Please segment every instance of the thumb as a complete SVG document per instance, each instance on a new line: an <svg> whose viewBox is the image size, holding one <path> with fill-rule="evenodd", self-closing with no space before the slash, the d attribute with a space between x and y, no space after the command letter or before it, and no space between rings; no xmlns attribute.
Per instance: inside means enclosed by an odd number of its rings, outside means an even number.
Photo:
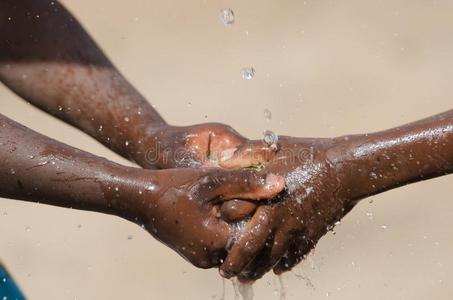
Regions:
<svg viewBox="0 0 453 300"><path fill-rule="evenodd" d="M220 166L227 169L233 169L256 166L262 165L272 160L274 156L277 151L277 147L273 147L260 140L255 141L250 141L249 143L245 144L237 150L234 153L230 151L226 151L222 153Z"/></svg>

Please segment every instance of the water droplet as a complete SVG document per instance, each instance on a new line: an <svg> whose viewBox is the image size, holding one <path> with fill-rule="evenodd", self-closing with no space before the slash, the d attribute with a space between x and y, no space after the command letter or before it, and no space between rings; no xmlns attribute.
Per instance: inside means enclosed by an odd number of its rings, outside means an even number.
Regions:
<svg viewBox="0 0 453 300"><path fill-rule="evenodd" d="M14 169L12 167L10 170L10 174L14 175L16 173Z"/></svg>
<svg viewBox="0 0 453 300"><path fill-rule="evenodd" d="M126 141L125 144L125 146L128 146L129 145L129 141Z"/></svg>
<svg viewBox="0 0 453 300"><path fill-rule="evenodd" d="M7 280L6 277L3 277L2 280L3 283L6 283Z"/></svg>
<svg viewBox="0 0 453 300"><path fill-rule="evenodd" d="M278 141L278 137L273 131L267 130L263 132L263 139L266 144L270 146L276 145Z"/></svg>
<svg viewBox="0 0 453 300"><path fill-rule="evenodd" d="M234 12L231 9L227 8L229 9L222 9L220 13L220 19L225 26L229 26L233 24L235 20Z"/></svg>
<svg viewBox="0 0 453 300"><path fill-rule="evenodd" d="M131 120L127 117L125 117L124 120L125 122L129 122Z"/></svg>
<svg viewBox="0 0 453 300"><path fill-rule="evenodd" d="M252 79L255 75L256 72L254 68L252 67L246 67L241 69L241 75L243 79L248 80Z"/></svg>
<svg viewBox="0 0 453 300"><path fill-rule="evenodd" d="M25 227L25 229L27 232L31 231L31 227L30 226L26 226L28 227Z"/></svg>
<svg viewBox="0 0 453 300"><path fill-rule="evenodd" d="M148 185L145 189L148 191L155 191L156 187L155 185L151 184L152 185Z"/></svg>
<svg viewBox="0 0 453 300"><path fill-rule="evenodd" d="M272 112L268 109L264 109L264 114L265 120L269 122L272 118Z"/></svg>
<svg viewBox="0 0 453 300"><path fill-rule="evenodd" d="M389 227L385 224L382 224L381 227L381 229L385 229L384 230L388 228Z"/></svg>

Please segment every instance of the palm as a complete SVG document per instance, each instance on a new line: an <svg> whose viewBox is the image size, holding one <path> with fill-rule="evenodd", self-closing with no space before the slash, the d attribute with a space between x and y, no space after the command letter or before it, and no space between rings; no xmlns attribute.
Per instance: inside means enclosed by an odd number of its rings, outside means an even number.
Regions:
<svg viewBox="0 0 453 300"><path fill-rule="evenodd" d="M154 129L149 133L148 142L149 146L146 159L146 164L160 169L177 168L211 167L217 165L222 159L231 155L242 144L247 140L230 127L226 125L215 123L208 123L193 126L181 127L166 126L161 129Z"/></svg>

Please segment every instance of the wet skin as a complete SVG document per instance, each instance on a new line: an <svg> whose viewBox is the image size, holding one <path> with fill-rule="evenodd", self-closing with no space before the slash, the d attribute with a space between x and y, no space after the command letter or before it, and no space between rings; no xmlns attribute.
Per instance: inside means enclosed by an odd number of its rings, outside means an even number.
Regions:
<svg viewBox="0 0 453 300"><path fill-rule="evenodd" d="M141 225L158 239L179 253L196 266L206 268L220 265L227 255L227 248L234 233L233 226L219 218L217 202L236 198L254 200L274 197L285 187L283 177L246 170L229 171L218 168L188 169L147 170L125 167L58 142L34 132L1 115L0 116L0 197L36 202L65 207L96 211L116 215Z"/></svg>
<svg viewBox="0 0 453 300"><path fill-rule="evenodd" d="M286 183L285 193L257 208L242 235L232 248L227 259L221 267L221 274L226 277L236 276L243 281L254 281L272 268L278 274L291 269L303 259L326 232L334 227L335 223L351 210L359 200L403 185L453 173L453 110L445 113L403 126L377 133L349 136L331 139L305 139L286 137L280 137L279 149L274 159L267 164L265 170L285 177ZM263 147L260 141L251 143L236 154L240 158L241 152ZM226 167L240 166L240 159L235 162L234 158L225 163ZM227 210L228 203L224 203L221 211ZM243 258L239 263L238 257Z"/></svg>

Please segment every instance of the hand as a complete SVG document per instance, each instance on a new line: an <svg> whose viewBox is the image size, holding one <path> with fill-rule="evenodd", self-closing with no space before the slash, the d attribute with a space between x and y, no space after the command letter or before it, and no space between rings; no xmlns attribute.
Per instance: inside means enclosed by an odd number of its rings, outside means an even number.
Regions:
<svg viewBox="0 0 453 300"><path fill-rule="evenodd" d="M133 195L132 206L119 209L123 212L128 210L127 218L140 224L154 236L168 246L176 251L197 267L208 268L220 265L227 255L227 248L236 232L233 226L220 219L218 202L235 198L252 200L272 198L284 188L284 181L282 177L270 174L257 173L250 170L227 171L217 168L209 169L175 169L156 171L157 175L153 178L150 171L135 171L139 175L135 175L133 188L129 185L124 192L129 199ZM121 198L122 188L111 192ZM235 257L233 261L242 261L241 257Z"/></svg>
<svg viewBox="0 0 453 300"><path fill-rule="evenodd" d="M289 270L298 263L316 244L321 237L348 211L352 208L352 204L341 197L339 193L340 183L337 177L336 171L329 162L328 152L334 144L333 140L325 139L301 139L281 137L279 143L279 150L273 160L266 166L265 170L285 177L286 183L286 190L275 199L265 205L258 206L257 210L242 232L239 238L233 245L226 260L221 267L221 274L226 277L238 276L241 281L252 281L261 277L269 270L274 268L274 272L279 273ZM246 149L262 147L261 142L251 142L235 155L240 156ZM227 209L228 202L222 205L222 212Z"/></svg>
<svg viewBox="0 0 453 300"><path fill-rule="evenodd" d="M217 123L207 123L205 124L195 125L186 127L164 126L150 129L147 133L148 137L144 142L146 157L146 162L138 162L143 166L163 169L172 168L179 168L210 167L217 166L231 158L240 146L249 141L229 126ZM266 148L255 153L247 153L241 157L241 165L251 166L260 164L265 161L272 151L269 147L264 147ZM237 164L232 164L231 167L238 167Z"/></svg>

